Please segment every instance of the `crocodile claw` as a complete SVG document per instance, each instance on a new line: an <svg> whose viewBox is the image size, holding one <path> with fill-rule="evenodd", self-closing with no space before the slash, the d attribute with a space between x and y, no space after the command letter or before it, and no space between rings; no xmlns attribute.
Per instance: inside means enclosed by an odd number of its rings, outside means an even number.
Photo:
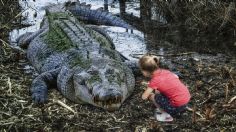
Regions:
<svg viewBox="0 0 236 132"><path fill-rule="evenodd" d="M46 103L47 99L47 94L44 94L36 92L37 93L33 93L32 95L32 99L35 104L41 104Z"/></svg>

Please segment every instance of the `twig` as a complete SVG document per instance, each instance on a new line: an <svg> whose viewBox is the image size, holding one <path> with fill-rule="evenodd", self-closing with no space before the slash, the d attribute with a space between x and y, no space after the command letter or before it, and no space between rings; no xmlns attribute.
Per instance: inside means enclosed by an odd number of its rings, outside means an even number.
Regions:
<svg viewBox="0 0 236 132"><path fill-rule="evenodd" d="M17 123L15 122L5 122L7 123L2 123L1 126L9 125Z"/></svg>
<svg viewBox="0 0 236 132"><path fill-rule="evenodd" d="M8 44L8 43L1 39L0 40L2 42L3 46L9 45Z"/></svg>
<svg viewBox="0 0 236 132"><path fill-rule="evenodd" d="M111 127L113 128L108 128L105 130L109 130L118 129L122 127Z"/></svg>
<svg viewBox="0 0 236 132"><path fill-rule="evenodd" d="M124 117L124 116L119 119L118 119L112 114L110 114L112 118L113 118L115 122L122 122L123 123L127 121L121 121Z"/></svg>
<svg viewBox="0 0 236 132"><path fill-rule="evenodd" d="M57 100L56 103L62 106L70 111L75 114L78 113L76 112L70 107L64 103L59 100Z"/></svg>
<svg viewBox="0 0 236 132"><path fill-rule="evenodd" d="M193 108L187 107L186 109L191 112L195 112L194 113L202 118L203 118L203 115L200 114L200 112L197 112L192 109Z"/></svg>
<svg viewBox="0 0 236 132"><path fill-rule="evenodd" d="M5 6L4 2L1 0L2 5Z"/></svg>
<svg viewBox="0 0 236 132"><path fill-rule="evenodd" d="M222 23L218 29L218 31L221 31L224 27L225 29L225 26L229 23L231 18L232 18L235 13L234 14L235 10L235 2L230 2L230 3L227 9L226 8L226 13L224 17L224 19Z"/></svg>
<svg viewBox="0 0 236 132"><path fill-rule="evenodd" d="M211 99L211 98L212 97L210 93L207 98L208 99L206 99L201 103L200 104L200 105L204 104Z"/></svg>
<svg viewBox="0 0 236 132"><path fill-rule="evenodd" d="M37 10L31 7L28 7L28 8L24 10L17 14L14 18L10 20L4 25L3 26L3 27L7 27L5 26L7 25L12 22L12 21L20 16L27 10L31 8L32 9L36 11L37 11Z"/></svg>
<svg viewBox="0 0 236 132"><path fill-rule="evenodd" d="M228 104L231 104L236 98L236 96L232 97L228 102Z"/></svg>
<svg viewBox="0 0 236 132"><path fill-rule="evenodd" d="M225 86L225 102L227 102L229 90L228 85L227 83Z"/></svg>
<svg viewBox="0 0 236 132"><path fill-rule="evenodd" d="M193 111L192 116L192 123L196 122L196 105L193 106L195 107L191 110Z"/></svg>
<svg viewBox="0 0 236 132"><path fill-rule="evenodd" d="M5 41L1 39L0 40L2 43L4 47L8 47L12 49L13 51L25 53L26 52L22 49L18 47L15 47L11 45Z"/></svg>
<svg viewBox="0 0 236 132"><path fill-rule="evenodd" d="M193 54L197 52L186 52L186 53L172 54L167 54L163 55L154 53L148 53L151 55L159 56L166 57L170 57L179 56ZM144 55L146 54L131 54L130 56L137 58L140 58L137 56Z"/></svg>
<svg viewBox="0 0 236 132"><path fill-rule="evenodd" d="M12 92L12 84L10 78L8 76L8 80L7 83L9 88L8 91L11 96Z"/></svg>
<svg viewBox="0 0 236 132"><path fill-rule="evenodd" d="M228 73L230 74L230 78L232 79L233 86L235 86L236 84L234 79L232 75L233 74ZM232 67L231 69L233 70Z"/></svg>
<svg viewBox="0 0 236 132"><path fill-rule="evenodd" d="M0 122L0 126L8 125L13 124L15 124L23 120L18 119L14 116L12 117L8 120L1 120Z"/></svg>
<svg viewBox="0 0 236 132"><path fill-rule="evenodd" d="M208 89L209 91L219 84L221 82L217 82L217 83L209 88Z"/></svg>

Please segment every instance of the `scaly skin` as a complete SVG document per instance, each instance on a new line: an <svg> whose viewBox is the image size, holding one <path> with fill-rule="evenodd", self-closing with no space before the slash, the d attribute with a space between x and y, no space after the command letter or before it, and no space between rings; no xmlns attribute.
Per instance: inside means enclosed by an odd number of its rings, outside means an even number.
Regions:
<svg viewBox="0 0 236 132"><path fill-rule="evenodd" d="M27 57L31 63L40 74L39 76L34 79L31 89L33 101L37 103L44 103L47 99L47 90L52 85L56 85L59 90L65 97L74 102L79 103L86 103L103 108L110 111L116 110L133 91L135 82L133 74L131 70L123 61L121 56L114 48L112 41L105 32L100 31L98 27L92 26L86 26L80 22L71 14L63 10L61 5L55 5L51 7L48 7L45 19L40 30L30 35L28 33L19 38L19 45L26 46L28 43Z"/></svg>
<svg viewBox="0 0 236 132"><path fill-rule="evenodd" d="M69 3L66 7L70 12L78 17L78 19L85 21L88 21L90 23L94 23L103 25L114 26L122 27L128 29L133 29L133 27L131 26L122 19L118 17L113 15L109 12L105 11L101 9L95 10L91 10L89 5L80 4L79 2L75 2L73 3Z"/></svg>

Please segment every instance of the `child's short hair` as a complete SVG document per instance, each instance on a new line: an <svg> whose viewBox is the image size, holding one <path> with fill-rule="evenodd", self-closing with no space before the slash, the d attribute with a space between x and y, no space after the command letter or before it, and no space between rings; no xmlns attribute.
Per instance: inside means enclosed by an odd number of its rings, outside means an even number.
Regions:
<svg viewBox="0 0 236 132"><path fill-rule="evenodd" d="M159 60L160 58L156 56L147 54L143 56L139 59L139 65L141 69L141 70L146 71L150 73L152 73L159 68Z"/></svg>

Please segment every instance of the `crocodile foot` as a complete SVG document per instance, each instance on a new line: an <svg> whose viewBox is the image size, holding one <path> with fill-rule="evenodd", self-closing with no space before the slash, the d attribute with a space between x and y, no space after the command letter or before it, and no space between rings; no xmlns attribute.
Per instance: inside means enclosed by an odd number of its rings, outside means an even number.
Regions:
<svg viewBox="0 0 236 132"><path fill-rule="evenodd" d="M32 94L32 98L34 103L38 104L42 104L46 102L47 100L47 94L43 94L39 92L36 92Z"/></svg>

